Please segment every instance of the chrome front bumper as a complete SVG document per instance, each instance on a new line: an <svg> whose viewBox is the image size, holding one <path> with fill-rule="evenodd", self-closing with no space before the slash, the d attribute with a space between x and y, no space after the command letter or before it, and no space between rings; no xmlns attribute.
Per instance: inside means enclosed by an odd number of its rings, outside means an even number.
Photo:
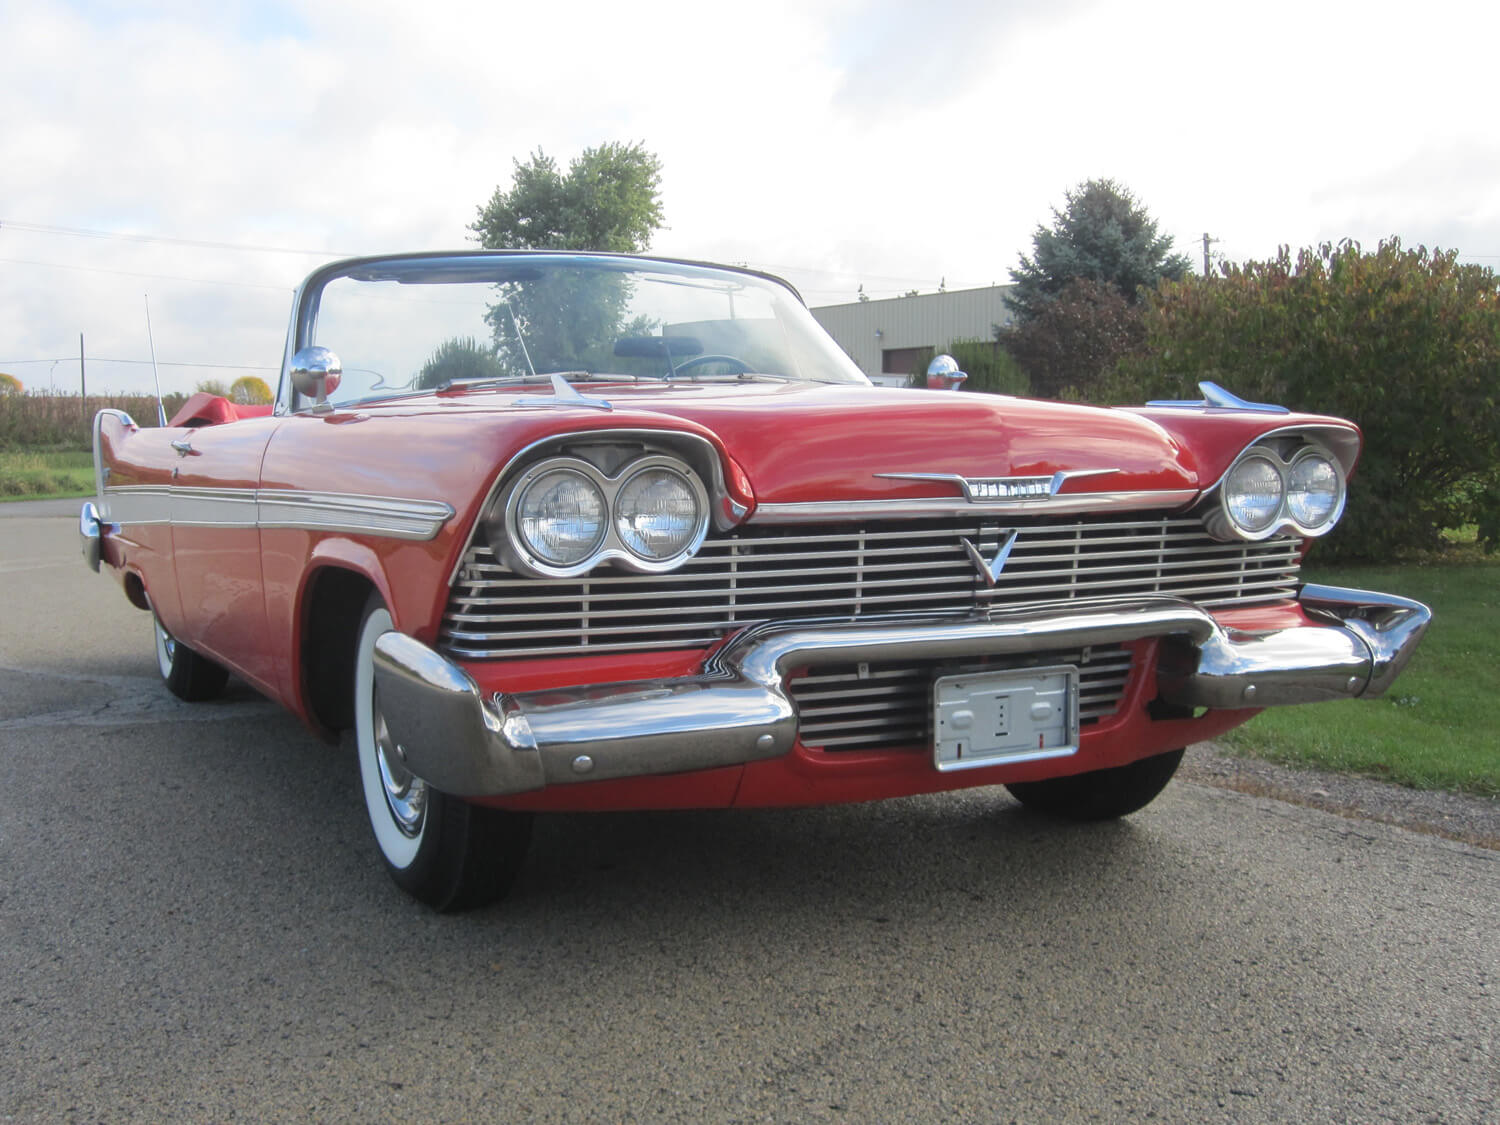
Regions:
<svg viewBox="0 0 1500 1125"><path fill-rule="evenodd" d="M1425 605L1389 595L1307 584L1298 596L1305 611L1323 624L1250 634L1225 629L1207 611L1176 598L1084 601L970 618L772 624L746 629L728 642L696 676L487 697L459 665L407 635L392 630L377 639L374 661L378 705L409 770L438 789L461 796L498 796L535 790L554 784L675 773L741 764L788 753L796 739L797 717L784 678L797 669L877 660L962 660L1157 638L1165 639L1158 684L1166 702L1186 707L1245 708L1380 695L1406 665L1431 617Z"/></svg>

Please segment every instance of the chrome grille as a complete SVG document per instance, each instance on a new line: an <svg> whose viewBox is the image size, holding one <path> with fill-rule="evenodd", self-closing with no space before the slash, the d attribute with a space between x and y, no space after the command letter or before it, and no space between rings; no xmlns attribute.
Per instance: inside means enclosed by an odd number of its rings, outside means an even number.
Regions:
<svg viewBox="0 0 1500 1125"><path fill-rule="evenodd" d="M904 745L931 746L932 681L936 675L956 672L1070 664L1079 667L1079 718L1085 725L1117 712L1129 677L1132 653L1119 645L1109 645L1083 651L1038 653L1022 658L959 667L881 663L824 667L792 679L787 687L798 709L800 739L809 747L831 750L862 750Z"/></svg>
<svg viewBox="0 0 1500 1125"><path fill-rule="evenodd" d="M1196 518L1114 519L1039 519L980 522L979 518L808 526L748 526L705 542L697 556L670 575L641 575L606 567L578 580L540 580L512 573L478 542L467 551L452 589L440 641L455 656L473 659L705 647L738 628L761 621L921 612L966 612L989 605L1020 606L1084 597L1170 594L1210 607L1267 603L1293 597L1299 568L1300 539L1281 537L1258 543L1219 544L1208 536ZM1005 569L993 590L982 585L960 539L969 538L990 558L1010 528L1020 530Z"/></svg>

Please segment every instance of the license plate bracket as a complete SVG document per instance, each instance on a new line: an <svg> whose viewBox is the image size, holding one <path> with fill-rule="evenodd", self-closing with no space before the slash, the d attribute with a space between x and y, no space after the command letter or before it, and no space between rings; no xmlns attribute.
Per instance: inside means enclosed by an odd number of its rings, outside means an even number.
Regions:
<svg viewBox="0 0 1500 1125"><path fill-rule="evenodd" d="M1060 757L1077 753L1079 733L1077 668L1070 664L1044 667L951 674L938 677L933 682L934 763L943 772L1000 764Z"/></svg>

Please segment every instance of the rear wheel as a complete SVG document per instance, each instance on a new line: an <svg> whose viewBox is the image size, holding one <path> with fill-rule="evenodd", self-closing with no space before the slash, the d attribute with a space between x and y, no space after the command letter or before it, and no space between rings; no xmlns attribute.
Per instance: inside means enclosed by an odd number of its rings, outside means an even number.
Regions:
<svg viewBox="0 0 1500 1125"><path fill-rule="evenodd" d="M1006 787L1015 798L1028 808L1057 817L1081 821L1114 819L1138 811L1160 794L1176 772L1185 751L1180 749L1150 757L1122 766L1065 777L1029 782L1009 783Z"/></svg>
<svg viewBox="0 0 1500 1125"><path fill-rule="evenodd" d="M227 670L178 641L169 633L153 610L153 629L158 667L169 691L185 701L196 702L215 698L222 693L228 678Z"/></svg>
<svg viewBox="0 0 1500 1125"><path fill-rule="evenodd" d="M361 789L372 829L384 862L393 880L412 896L442 912L483 906L502 897L514 880L530 838L531 816L474 805L435 789L406 770L399 745L392 739L381 711L372 669L375 639L394 626L389 612L377 596L367 604L359 631L355 667L353 736L359 763Z"/></svg>

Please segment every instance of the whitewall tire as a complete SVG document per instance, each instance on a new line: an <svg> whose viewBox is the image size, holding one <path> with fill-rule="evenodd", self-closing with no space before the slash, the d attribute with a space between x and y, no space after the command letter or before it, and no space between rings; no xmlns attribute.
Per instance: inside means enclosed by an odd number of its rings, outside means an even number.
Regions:
<svg viewBox="0 0 1500 1125"><path fill-rule="evenodd" d="M387 870L398 885L418 899L442 911L482 906L502 896L515 878L530 835L531 816L474 805L432 788L405 768L401 750L386 728L374 679L373 660L376 639L394 626L391 615L378 596L372 596L364 613L357 640L354 677L354 743L358 759L361 791L373 834Z"/></svg>
<svg viewBox="0 0 1500 1125"><path fill-rule="evenodd" d="M228 672L222 666L198 653L175 639L168 631L153 610L152 623L156 657L159 671L168 689L179 698L192 703L217 698L223 691L228 679Z"/></svg>

